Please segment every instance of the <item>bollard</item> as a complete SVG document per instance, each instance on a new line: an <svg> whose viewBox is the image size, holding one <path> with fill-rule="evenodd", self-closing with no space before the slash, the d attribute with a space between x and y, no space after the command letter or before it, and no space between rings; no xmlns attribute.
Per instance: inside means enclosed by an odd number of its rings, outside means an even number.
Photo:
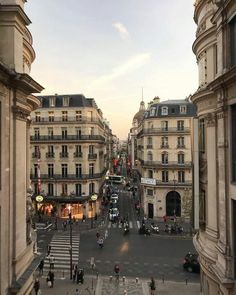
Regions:
<svg viewBox="0 0 236 295"><path fill-rule="evenodd" d="M111 275L109 279L111 283L112 280L112 276Z"/></svg>
<svg viewBox="0 0 236 295"><path fill-rule="evenodd" d="M162 275L162 283L164 283L164 275Z"/></svg>
<svg viewBox="0 0 236 295"><path fill-rule="evenodd" d="M139 278L138 279L137 276L135 280L137 284L139 282Z"/></svg>
<svg viewBox="0 0 236 295"><path fill-rule="evenodd" d="M188 279L186 277L185 283L186 281L186 286L188 283Z"/></svg>
<svg viewBox="0 0 236 295"><path fill-rule="evenodd" d="M125 282L125 276L122 277L123 283Z"/></svg>

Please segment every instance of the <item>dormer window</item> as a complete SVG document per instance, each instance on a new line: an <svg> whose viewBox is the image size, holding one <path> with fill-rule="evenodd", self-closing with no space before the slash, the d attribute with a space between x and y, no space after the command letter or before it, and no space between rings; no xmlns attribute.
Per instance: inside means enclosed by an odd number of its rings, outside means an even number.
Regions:
<svg viewBox="0 0 236 295"><path fill-rule="evenodd" d="M186 105L182 105L181 107L180 105L180 114L186 114L187 110L187 106Z"/></svg>
<svg viewBox="0 0 236 295"><path fill-rule="evenodd" d="M155 116L155 108L151 108L150 111L150 116Z"/></svg>
<svg viewBox="0 0 236 295"><path fill-rule="evenodd" d="M164 115L168 115L168 107L164 106L166 107L162 107L161 110L161 114Z"/></svg>
<svg viewBox="0 0 236 295"><path fill-rule="evenodd" d="M68 107L69 105L69 97L67 96L68 97L63 97L63 107Z"/></svg>
<svg viewBox="0 0 236 295"><path fill-rule="evenodd" d="M55 97L50 97L49 100L49 106L51 107L55 107Z"/></svg>

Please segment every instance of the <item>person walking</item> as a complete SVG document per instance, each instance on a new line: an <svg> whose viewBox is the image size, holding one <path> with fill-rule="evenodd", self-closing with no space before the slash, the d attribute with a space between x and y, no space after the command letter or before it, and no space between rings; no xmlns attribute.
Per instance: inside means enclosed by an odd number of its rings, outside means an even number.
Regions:
<svg viewBox="0 0 236 295"><path fill-rule="evenodd" d="M74 284L77 276L78 269L78 265L76 264L74 264L73 271L73 282Z"/></svg>
<svg viewBox="0 0 236 295"><path fill-rule="evenodd" d="M38 278L37 277L34 283L34 285L35 295L38 295L39 293L40 287L40 283Z"/></svg>
<svg viewBox="0 0 236 295"><path fill-rule="evenodd" d="M49 287L52 288L54 287L54 273L50 270L48 273L47 278L47 282Z"/></svg>
<svg viewBox="0 0 236 295"><path fill-rule="evenodd" d="M50 270L54 269L54 267L55 259L53 255L50 255L49 259L50 269Z"/></svg>
<svg viewBox="0 0 236 295"><path fill-rule="evenodd" d="M77 289L76 288L75 295L79 295L79 290Z"/></svg>
<svg viewBox="0 0 236 295"><path fill-rule="evenodd" d="M52 245L48 244L47 249L47 256L49 256L51 251L51 246Z"/></svg>
<svg viewBox="0 0 236 295"><path fill-rule="evenodd" d="M44 259L42 259L39 264L38 268L39 270L39 274L40 276L43 275L44 261Z"/></svg>
<svg viewBox="0 0 236 295"><path fill-rule="evenodd" d="M156 287L155 282L153 276L151 279L150 285L150 289L151 293L149 294L154 295L154 293L156 289Z"/></svg>

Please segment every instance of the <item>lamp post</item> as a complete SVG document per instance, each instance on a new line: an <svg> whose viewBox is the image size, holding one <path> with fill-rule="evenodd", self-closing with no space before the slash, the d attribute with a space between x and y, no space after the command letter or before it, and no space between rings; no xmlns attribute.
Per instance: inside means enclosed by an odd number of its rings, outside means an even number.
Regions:
<svg viewBox="0 0 236 295"><path fill-rule="evenodd" d="M69 248L70 254L70 278L72 281L72 225L71 212L69 212L69 216L70 232L70 250Z"/></svg>
<svg viewBox="0 0 236 295"><path fill-rule="evenodd" d="M98 197L98 195L97 194L93 194L90 199L92 204L92 208L91 219L91 228L93 228L93 203L96 203L96 201ZM96 206L95 207L96 209ZM96 215L96 212L95 213Z"/></svg>

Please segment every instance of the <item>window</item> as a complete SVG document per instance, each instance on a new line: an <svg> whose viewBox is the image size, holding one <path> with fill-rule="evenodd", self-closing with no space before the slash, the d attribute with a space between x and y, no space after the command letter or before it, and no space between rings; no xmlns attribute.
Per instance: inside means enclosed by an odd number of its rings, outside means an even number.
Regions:
<svg viewBox="0 0 236 295"><path fill-rule="evenodd" d="M82 146L81 145L77 145L75 146L76 150L77 155L78 154L82 153Z"/></svg>
<svg viewBox="0 0 236 295"><path fill-rule="evenodd" d="M169 180L168 175L168 171L167 170L163 170L162 173L162 182L168 182Z"/></svg>
<svg viewBox="0 0 236 295"><path fill-rule="evenodd" d="M185 172L183 171L178 171L178 182L180 183L184 183L185 181Z"/></svg>
<svg viewBox="0 0 236 295"><path fill-rule="evenodd" d="M37 177L38 175L38 164L34 164L34 177Z"/></svg>
<svg viewBox="0 0 236 295"><path fill-rule="evenodd" d="M180 108L180 114L186 114L187 110L187 106L185 105L181 105Z"/></svg>
<svg viewBox="0 0 236 295"><path fill-rule="evenodd" d="M48 137L51 139L53 139L53 127L49 127L48 130Z"/></svg>
<svg viewBox="0 0 236 295"><path fill-rule="evenodd" d="M34 128L34 137L35 139L39 139L40 137L40 129L38 128Z"/></svg>
<svg viewBox="0 0 236 295"><path fill-rule="evenodd" d="M236 104L233 104L231 108L231 121L232 139L231 151L232 159L232 181L235 182L236 182Z"/></svg>
<svg viewBox="0 0 236 295"><path fill-rule="evenodd" d="M48 183L48 194L49 196L53 196L54 194L54 187L53 183Z"/></svg>
<svg viewBox="0 0 236 295"><path fill-rule="evenodd" d="M153 178L153 171L152 170L148 170L148 178Z"/></svg>
<svg viewBox="0 0 236 295"><path fill-rule="evenodd" d="M49 106L51 107L55 107L55 97L50 97L49 100Z"/></svg>
<svg viewBox="0 0 236 295"><path fill-rule="evenodd" d="M61 164L62 176L63 177L65 177L65 179L68 175L68 165L66 164Z"/></svg>
<svg viewBox="0 0 236 295"><path fill-rule="evenodd" d="M95 164L91 163L89 165L89 175L92 176L93 176L94 172L94 165Z"/></svg>
<svg viewBox="0 0 236 295"><path fill-rule="evenodd" d="M66 111L62 111L62 121L68 121L68 112Z"/></svg>
<svg viewBox="0 0 236 295"><path fill-rule="evenodd" d="M48 177L53 177L54 175L54 164L48 164Z"/></svg>
<svg viewBox="0 0 236 295"><path fill-rule="evenodd" d="M48 113L49 122L54 122L54 112L51 111L49 112Z"/></svg>
<svg viewBox="0 0 236 295"><path fill-rule="evenodd" d="M32 155L36 158L40 158L40 150L39 146L34 146L34 155Z"/></svg>
<svg viewBox="0 0 236 295"><path fill-rule="evenodd" d="M148 145L152 145L152 137L148 137L147 139L148 143Z"/></svg>
<svg viewBox="0 0 236 295"><path fill-rule="evenodd" d="M68 107L69 105L69 99L71 99L67 96L68 97L63 97L63 105L64 107Z"/></svg>
<svg viewBox="0 0 236 295"><path fill-rule="evenodd" d="M92 119L92 111L88 111L87 113L88 121L90 121L91 123Z"/></svg>
<svg viewBox="0 0 236 295"><path fill-rule="evenodd" d="M201 190L199 196L199 223L201 227L204 226L205 226L206 222L206 201L205 190Z"/></svg>
<svg viewBox="0 0 236 295"><path fill-rule="evenodd" d="M81 121L82 119L82 111L76 111L76 121Z"/></svg>
<svg viewBox="0 0 236 295"><path fill-rule="evenodd" d="M168 131L168 121L161 121L161 127L162 131Z"/></svg>
<svg viewBox="0 0 236 295"><path fill-rule="evenodd" d="M236 16L234 16L232 20L231 20L229 24L230 32L230 65L231 67L236 65Z"/></svg>
<svg viewBox="0 0 236 295"><path fill-rule="evenodd" d="M184 141L184 137L178 137L177 140L177 148L184 148L185 146Z"/></svg>
<svg viewBox="0 0 236 295"><path fill-rule="evenodd" d="M200 119L199 124L199 150L201 153L205 153L205 121L204 119Z"/></svg>
<svg viewBox="0 0 236 295"><path fill-rule="evenodd" d="M68 194L68 185L63 183L62 186L62 194L63 196L67 196Z"/></svg>
<svg viewBox="0 0 236 295"><path fill-rule="evenodd" d="M81 132L82 134L81 129L81 127L77 127L75 128L76 136L77 138L81 138Z"/></svg>
<svg viewBox="0 0 236 295"><path fill-rule="evenodd" d="M168 115L168 107L165 106L161 108L161 115Z"/></svg>
<svg viewBox="0 0 236 295"><path fill-rule="evenodd" d="M95 191L95 184L93 183L89 183L89 194L93 194Z"/></svg>
<svg viewBox="0 0 236 295"><path fill-rule="evenodd" d="M75 167L76 173L76 177L81 177L82 175L82 164L76 164Z"/></svg>
<svg viewBox="0 0 236 295"><path fill-rule="evenodd" d="M178 153L178 164L184 164L184 153Z"/></svg>
<svg viewBox="0 0 236 295"><path fill-rule="evenodd" d="M149 196L153 196L153 190L151 189L147 189L147 195Z"/></svg>
<svg viewBox="0 0 236 295"><path fill-rule="evenodd" d="M62 157L68 157L68 149L67 145L62 145L61 156Z"/></svg>
<svg viewBox="0 0 236 295"><path fill-rule="evenodd" d="M61 127L62 135L62 139L67 139L67 128L63 127L62 129Z"/></svg>
<svg viewBox="0 0 236 295"><path fill-rule="evenodd" d="M148 122L148 129L152 129L153 127L153 122Z"/></svg>
<svg viewBox="0 0 236 295"><path fill-rule="evenodd" d="M148 161L152 161L153 159L153 157L152 152L148 152L147 156L148 160Z"/></svg>
<svg viewBox="0 0 236 295"><path fill-rule="evenodd" d="M89 135L94 135L94 127L90 127L89 130Z"/></svg>
<svg viewBox="0 0 236 295"><path fill-rule="evenodd" d="M163 154L162 152L162 164L168 164L168 153L164 152Z"/></svg>
<svg viewBox="0 0 236 295"><path fill-rule="evenodd" d="M164 136L166 137L162 137L161 140L161 147L164 148L168 148L168 137Z"/></svg>
<svg viewBox="0 0 236 295"><path fill-rule="evenodd" d="M54 157L54 146L53 145L49 145L48 148L48 152L47 157Z"/></svg>
<svg viewBox="0 0 236 295"><path fill-rule="evenodd" d="M78 184L75 184L75 190L76 196L81 196L82 194L82 185L80 183L76 183Z"/></svg>
<svg viewBox="0 0 236 295"><path fill-rule="evenodd" d="M40 122L41 118L40 112L35 112L35 120L36 122Z"/></svg>
<svg viewBox="0 0 236 295"><path fill-rule="evenodd" d="M151 108L150 111L150 116L155 116L155 114L156 108Z"/></svg>
<svg viewBox="0 0 236 295"><path fill-rule="evenodd" d="M180 131L184 130L184 121L182 120L178 120L177 123L177 130Z"/></svg>
<svg viewBox="0 0 236 295"><path fill-rule="evenodd" d="M94 146L93 145L89 145L89 154L94 154Z"/></svg>

